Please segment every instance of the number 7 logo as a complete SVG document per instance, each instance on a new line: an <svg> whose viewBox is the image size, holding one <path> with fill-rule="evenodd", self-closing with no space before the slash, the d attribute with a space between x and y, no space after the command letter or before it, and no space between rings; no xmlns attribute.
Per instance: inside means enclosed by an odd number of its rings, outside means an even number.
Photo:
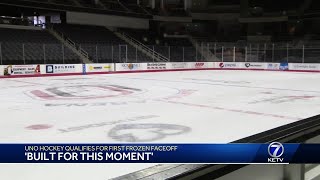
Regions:
<svg viewBox="0 0 320 180"><path fill-rule="evenodd" d="M275 142L271 143L268 147L268 152L271 157L276 158L277 158L283 155L284 151L284 147L281 143L277 142Z"/></svg>

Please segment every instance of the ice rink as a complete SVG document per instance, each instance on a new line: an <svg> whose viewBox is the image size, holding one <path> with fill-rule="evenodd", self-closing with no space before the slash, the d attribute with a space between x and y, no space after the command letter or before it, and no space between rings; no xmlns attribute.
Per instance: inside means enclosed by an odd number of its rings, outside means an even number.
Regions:
<svg viewBox="0 0 320 180"><path fill-rule="evenodd" d="M0 79L0 143L113 143L118 142L135 143L139 142L148 143L227 143L312 116L320 114L320 73L269 72L263 71L195 71L173 72L143 73L97 75L77 76ZM0 179L21 179L25 180L52 179L82 179L103 180L133 172L154 165L152 164L56 164L0 164Z"/></svg>

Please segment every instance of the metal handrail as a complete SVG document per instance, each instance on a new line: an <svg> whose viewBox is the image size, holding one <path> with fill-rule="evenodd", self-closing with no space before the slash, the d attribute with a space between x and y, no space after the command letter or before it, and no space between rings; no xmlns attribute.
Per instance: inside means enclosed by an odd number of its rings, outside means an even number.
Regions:
<svg viewBox="0 0 320 180"><path fill-rule="evenodd" d="M76 43L71 40L72 39L67 38L66 41L66 42L74 47L76 47Z"/></svg>
<svg viewBox="0 0 320 180"><path fill-rule="evenodd" d="M153 54L156 55L162 59L166 59L167 58L162 55L158 53L152 49L148 47L142 43L135 39L131 37L130 36L123 33L124 36L133 42L137 44L145 50L151 53L155 53Z"/></svg>
<svg viewBox="0 0 320 180"><path fill-rule="evenodd" d="M88 52L87 52L81 48L80 49L80 53L86 57L88 58L89 56Z"/></svg>
<svg viewBox="0 0 320 180"><path fill-rule="evenodd" d="M152 56L157 57L158 57L159 60L168 62L169 60L169 59L157 52L145 45L139 41L124 33L122 33L123 36L132 42L138 45L140 46L138 47L140 47L147 52L151 54L152 52Z"/></svg>
<svg viewBox="0 0 320 180"><path fill-rule="evenodd" d="M88 52L87 52L80 47L78 50L77 45L77 44L69 38L66 37L66 35L65 37L63 33L56 30L51 26L50 28L51 32L52 32L61 37L63 41L77 50L80 54L84 56L88 59L89 59L89 55Z"/></svg>

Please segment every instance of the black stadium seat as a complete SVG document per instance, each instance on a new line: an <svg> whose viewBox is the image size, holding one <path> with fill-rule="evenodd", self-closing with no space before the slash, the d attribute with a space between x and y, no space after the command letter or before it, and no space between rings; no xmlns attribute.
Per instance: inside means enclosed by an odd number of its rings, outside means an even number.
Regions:
<svg viewBox="0 0 320 180"><path fill-rule="evenodd" d="M152 59L139 51L138 51L132 46L128 44L124 41L118 37L112 32L104 27L96 26L76 25L64 24L62 25L58 25L54 26L54 30L55 29L62 33L67 37L76 42L82 48L89 53L90 58L95 62L125 62L125 54L127 54L127 62L136 62L136 60L144 62L148 62L152 61ZM127 48L126 50L125 45Z"/></svg>
<svg viewBox="0 0 320 180"><path fill-rule="evenodd" d="M65 47L54 37L45 30L32 30L16 29L0 28L0 38L2 58L2 64L33 64L56 63L79 63L80 61L78 56L69 49Z"/></svg>

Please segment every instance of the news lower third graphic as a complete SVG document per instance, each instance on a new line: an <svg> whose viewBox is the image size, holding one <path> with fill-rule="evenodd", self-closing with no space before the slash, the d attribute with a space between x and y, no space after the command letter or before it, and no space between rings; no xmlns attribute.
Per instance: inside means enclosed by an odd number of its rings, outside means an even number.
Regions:
<svg viewBox="0 0 320 180"><path fill-rule="evenodd" d="M236 143L224 144L0 144L0 163L159 163L163 164L167 163L200 164L249 164L253 163L258 164L275 164L279 163L283 164L294 163L320 163L320 144L282 144L278 142L274 142L269 144L240 144Z"/></svg>

